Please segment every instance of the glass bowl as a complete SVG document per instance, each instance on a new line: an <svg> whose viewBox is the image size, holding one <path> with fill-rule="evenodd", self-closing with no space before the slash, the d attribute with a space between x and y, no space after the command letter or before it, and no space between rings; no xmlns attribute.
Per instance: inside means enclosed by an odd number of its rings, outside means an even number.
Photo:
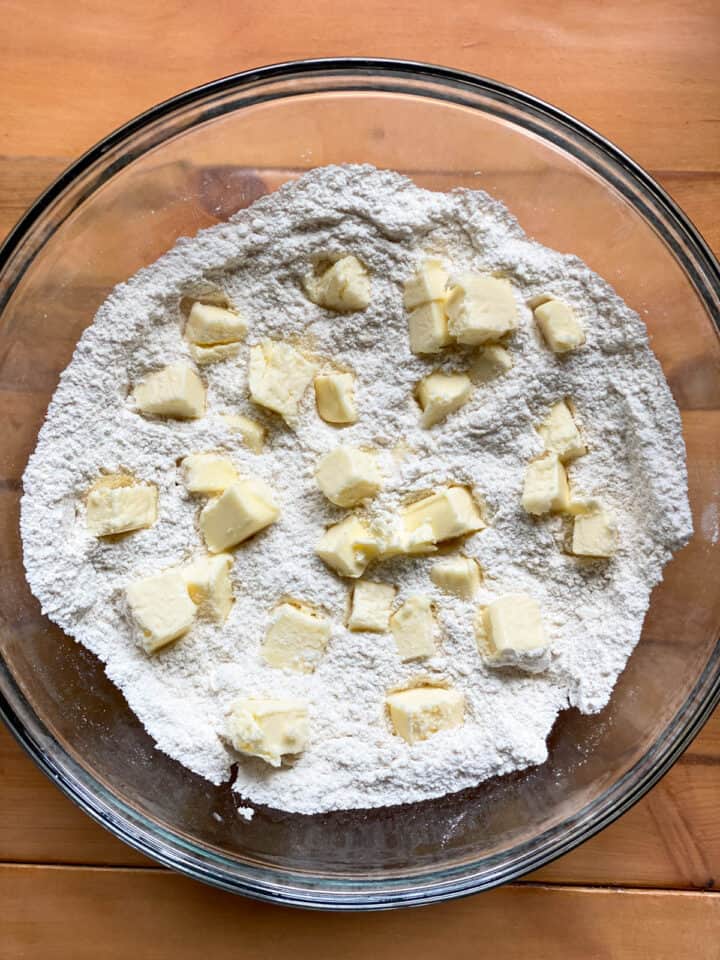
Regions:
<svg viewBox="0 0 720 960"><path fill-rule="evenodd" d="M489 888L537 868L596 833L641 797L687 746L720 697L720 567L719 520L720 353L716 325L720 316L719 267L693 226L649 176L603 138L553 107L491 80L417 63L352 59L290 63L242 73L187 92L150 110L98 144L64 173L23 217L0 252L0 469L1 487L0 708L13 733L42 769L84 810L129 844L165 865L229 890L289 905L370 909L431 902ZM96 659L43 617L25 582L18 529L21 477L51 395L80 335L114 285L156 259L181 237L218 222L310 167L342 162L366 162L404 172L422 186L443 190L459 186L481 188L504 200L530 235L553 247L580 255L643 317L683 417L696 536L667 568L664 582L655 590L642 637L606 709L596 717L565 711L552 730L548 763L441 799L392 808L303 816L259 808L251 822L243 820L229 786L215 788L158 752Z"/></svg>

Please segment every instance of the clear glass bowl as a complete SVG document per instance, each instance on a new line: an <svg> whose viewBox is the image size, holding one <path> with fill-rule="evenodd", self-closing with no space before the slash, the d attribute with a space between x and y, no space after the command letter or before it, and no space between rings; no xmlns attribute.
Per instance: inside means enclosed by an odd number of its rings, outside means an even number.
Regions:
<svg viewBox="0 0 720 960"><path fill-rule="evenodd" d="M170 867L230 890L286 904L329 908L377 908L429 902L490 888L541 866L594 834L627 809L663 774L700 728L720 696L720 575L719 514L720 354L716 325L720 316L719 267L697 232L657 184L606 140L558 110L496 82L421 64L374 60L296 62L248 72L195 89L151 110L98 144L59 178L22 219L0 253L0 458L1 496L0 687L2 712L12 731L42 769L88 813L129 844ZM43 617L25 582L17 525L21 475L60 372L70 360L77 339L111 289L170 248L177 238L224 219L308 168L342 162L367 162L405 172L422 186L443 190L459 186L483 188L506 202L529 234L550 246L578 254L642 315L683 416L696 532L691 544L674 559L654 594L642 639L603 714L591 718L567 710L554 725L547 764L442 799L393 808L308 817L260 809L249 824L239 816L229 787L214 788L157 751L96 659Z"/></svg>

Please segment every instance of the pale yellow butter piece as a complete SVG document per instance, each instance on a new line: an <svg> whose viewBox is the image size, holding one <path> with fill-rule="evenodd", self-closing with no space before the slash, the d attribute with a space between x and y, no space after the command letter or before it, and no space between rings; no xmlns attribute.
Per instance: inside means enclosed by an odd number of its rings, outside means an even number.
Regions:
<svg viewBox="0 0 720 960"><path fill-rule="evenodd" d="M208 549L213 553L218 553L233 547L276 521L280 512L273 498L272 491L262 481L252 480L241 480L232 484L219 496L207 504L200 513L200 527Z"/></svg>
<svg viewBox="0 0 720 960"><path fill-rule="evenodd" d="M190 354L198 365L204 366L223 361L238 355L240 350L240 343L231 343L206 346L190 344Z"/></svg>
<svg viewBox="0 0 720 960"><path fill-rule="evenodd" d="M377 541L366 524L357 517L351 516L328 528L315 549L316 554L329 566L341 575L354 578L360 577L372 559L378 555L379 549Z"/></svg>
<svg viewBox="0 0 720 960"><path fill-rule="evenodd" d="M465 599L471 599L476 593L480 586L481 578L479 564L473 559L461 556L457 556L437 561L433 565L430 572L431 581L442 590Z"/></svg>
<svg viewBox="0 0 720 960"><path fill-rule="evenodd" d="M196 419L202 417L205 411L206 397L206 390L198 375L185 363L179 362L167 366L148 376L133 389L133 397L139 410L144 413L176 419Z"/></svg>
<svg viewBox="0 0 720 960"><path fill-rule="evenodd" d="M550 659L539 607L535 599L525 594L506 594L489 604L478 616L476 627L479 650L487 656L490 666L512 666L532 672L538 672L547 668Z"/></svg>
<svg viewBox="0 0 720 960"><path fill-rule="evenodd" d="M393 585L371 581L359 580L353 587L351 611L348 621L349 629L355 631L384 632L388 631L390 613L396 590Z"/></svg>
<svg viewBox="0 0 720 960"><path fill-rule="evenodd" d="M326 649L330 633L330 625L326 618L318 615L312 607L298 602L283 602L274 611L262 645L262 654L267 663L274 667L288 669L296 672L309 673L314 671Z"/></svg>
<svg viewBox="0 0 720 960"><path fill-rule="evenodd" d="M534 308L534 317L548 346L556 353L564 353L577 348L585 343L585 333L583 327L570 306L559 300L549 299Z"/></svg>
<svg viewBox="0 0 720 960"><path fill-rule="evenodd" d="M124 590L129 611L138 629L142 645L147 652L152 653L180 637L189 630L195 620L196 608L188 592L184 576L180 569L173 569L158 575L145 578L130 583Z"/></svg>
<svg viewBox="0 0 720 960"><path fill-rule="evenodd" d="M477 345L497 340L516 329L518 322L517 308L510 283L506 280L469 273L459 275L446 304L449 334L461 343Z"/></svg>
<svg viewBox="0 0 720 960"><path fill-rule="evenodd" d="M237 472L230 458L216 453L200 453L190 455L184 458L182 462L183 473L186 487L190 493L205 495L213 495L223 491L238 479Z"/></svg>
<svg viewBox="0 0 720 960"><path fill-rule="evenodd" d="M301 753L306 747L309 735L308 707L305 701L298 699L253 699L247 698L234 704L227 718L226 735L233 748L243 754L261 758L273 767L280 767L283 756Z"/></svg>
<svg viewBox="0 0 720 960"><path fill-rule="evenodd" d="M565 401L559 401L552 406L546 418L538 428L538 432L544 441L545 449L556 453L563 462L569 461L585 454L587 451L570 409Z"/></svg>
<svg viewBox="0 0 720 960"><path fill-rule="evenodd" d="M613 519L602 509L597 509L592 512L576 516L573 525L572 551L575 555L600 558L610 558L617 550L617 530Z"/></svg>
<svg viewBox="0 0 720 960"><path fill-rule="evenodd" d="M246 416L238 414L227 414L221 414L223 419L231 430L240 434L246 446L254 453L261 453L264 445L266 432L264 427L256 421Z"/></svg>
<svg viewBox="0 0 720 960"><path fill-rule="evenodd" d="M247 322L242 316L228 309L219 306L197 302L192 305L185 328L185 336L192 344L207 345L225 344L243 340L247 333Z"/></svg>
<svg viewBox="0 0 720 960"><path fill-rule="evenodd" d="M348 372L317 375L314 381L317 408L322 419L333 424L349 424L357 421L357 410L354 389L354 376Z"/></svg>
<svg viewBox="0 0 720 960"><path fill-rule="evenodd" d="M416 354L431 354L440 352L442 348L450 344L453 340L448 331L448 320L444 304L440 302L434 301L419 306L412 310L408 319L410 346L411 351Z"/></svg>
<svg viewBox="0 0 720 960"><path fill-rule="evenodd" d="M411 309L425 303L433 301L444 301L447 296L446 288L448 276L441 260L434 258L428 258L422 263L414 274L406 281L404 289L404 304L407 309Z"/></svg>
<svg viewBox="0 0 720 960"><path fill-rule="evenodd" d="M98 481L88 493L86 507L86 523L89 530L96 538L123 533L150 527L156 522L158 495L156 487L149 484L136 483L128 479L126 484L124 477L106 477Z"/></svg>
<svg viewBox="0 0 720 960"><path fill-rule="evenodd" d="M472 392L472 384L468 376L464 374L447 374L436 372L421 380L417 389L418 400L423 411L422 422L423 426L428 428L443 420L451 413L456 411L469 399Z"/></svg>
<svg viewBox="0 0 720 960"><path fill-rule="evenodd" d="M318 484L325 495L332 503L344 507L351 507L376 494L382 486L382 479L375 455L357 448L346 446L340 446L321 457L316 467L316 477Z"/></svg>
<svg viewBox="0 0 720 960"><path fill-rule="evenodd" d="M436 650L434 640L434 620L431 601L427 596L415 595L407 599L390 618L390 624L400 659L406 661L434 656Z"/></svg>
<svg viewBox="0 0 720 960"><path fill-rule="evenodd" d="M522 499L522 505L527 513L538 516L551 512L563 512L569 509L569 491L567 477L564 467L556 453L548 452L528 465L525 477Z"/></svg>
<svg viewBox="0 0 720 960"><path fill-rule="evenodd" d="M249 378L250 398L256 403L281 415L289 425L293 425L297 419L300 400L317 370L317 365L307 359L296 349L284 342L266 339L250 349Z"/></svg>
<svg viewBox="0 0 720 960"><path fill-rule="evenodd" d="M381 559L385 560L401 555L423 555L436 552L437 546L435 535L432 526L429 522L422 523L415 530L407 530L401 522L394 526L387 535L381 538L379 547Z"/></svg>
<svg viewBox="0 0 720 960"><path fill-rule="evenodd" d="M197 607L199 615L220 623L225 622L233 603L232 587L229 574L232 564L232 557L227 554L220 554L209 557L199 558L181 569L190 597Z"/></svg>
<svg viewBox="0 0 720 960"><path fill-rule="evenodd" d="M439 542L476 532L485 526L479 509L468 489L461 486L451 486L413 503L404 509L402 519L405 530L412 532L427 524L431 528L434 541Z"/></svg>
<svg viewBox="0 0 720 960"><path fill-rule="evenodd" d="M426 740L438 732L456 727L464 723L465 697L460 691L438 687L424 686L401 691L388 695L386 699L395 733L411 744Z"/></svg>
<svg viewBox="0 0 720 960"><path fill-rule="evenodd" d="M365 310L369 304L371 296L371 284L366 268L354 255L348 255L337 260L320 275L310 274L305 278L305 288L310 300L321 306L339 312L347 312Z"/></svg>
<svg viewBox="0 0 720 960"><path fill-rule="evenodd" d="M504 347L497 345L488 345L480 350L472 364L470 372L473 378L479 383L487 383L510 371L513 365L512 357Z"/></svg>

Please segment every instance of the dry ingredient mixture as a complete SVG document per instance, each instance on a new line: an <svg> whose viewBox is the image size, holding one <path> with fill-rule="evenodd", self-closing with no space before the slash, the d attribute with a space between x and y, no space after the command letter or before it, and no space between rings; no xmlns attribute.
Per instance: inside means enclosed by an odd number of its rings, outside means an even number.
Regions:
<svg viewBox="0 0 720 960"><path fill-rule="evenodd" d="M507 208L480 191L428 192L396 173L359 165L316 169L220 225L178 242L167 255L114 290L82 337L59 384L23 480L22 531L27 578L45 614L97 655L161 750L217 785L238 765L235 788L246 800L301 813L390 805L439 796L546 759L546 738L559 711L571 705L589 714L602 708L639 637L651 590L671 556L692 534L679 415L639 317L577 258L555 252L527 239ZM412 595L430 599L434 621L433 655L403 662L392 632L351 631L346 625L353 580L338 575L313 551L326 528L352 512L329 501L314 478L318 460L340 444L374 451L383 481L380 491L356 511L389 530L407 500L454 483L472 490L488 525L448 553L476 559L483 575L475 596L468 599L440 589L429 575L438 555L400 556L370 565L363 579L395 585L394 611ZM232 550L233 605L224 624L199 616L183 637L151 654L143 648L128 612L127 585L207 555L197 516L209 499L190 493L180 463L204 450L229 456L238 474L267 482L280 511L276 522ZM411 352L403 286L426 257L441 258L452 278L468 271L508 279L518 308L518 328L503 340L513 367L492 379L476 379L469 400L436 425L424 427L415 390L428 373L470 370L480 348L454 345L428 356ZM614 520L618 545L610 559L586 560L567 552L567 517L557 512L535 517L522 508L527 465L544 452L538 426L561 399L568 397L588 452L566 464L573 497L598 498ZM291 344L318 365L318 371L353 373L357 422L341 427L319 417L311 382L292 426L248 398L248 352L267 338ZM227 740L227 715L239 698L292 698L307 704L308 745L277 767L234 750ZM547 645L546 670L536 672L493 665L477 646L476 611L508 593L529 595L538 603ZM288 597L308 605L329 623L329 639L313 673L273 666L260 653L274 609ZM127 474L157 489L157 521L120 536L98 536L87 526L87 492L102 474ZM395 732L384 703L389 692L416 682L445 685L464 694L464 722L412 744ZM207 388L205 415L187 420L141 414L131 392L148 374L180 361L197 370ZM221 292L247 323L247 335L227 358L201 364L183 332L188 303ZM311 302L306 281L315 264L355 256L370 277L367 308L338 313ZM571 306L585 330L585 344L561 356L547 347L531 307L548 294ZM245 414L268 431L260 453L251 449L223 414Z"/></svg>

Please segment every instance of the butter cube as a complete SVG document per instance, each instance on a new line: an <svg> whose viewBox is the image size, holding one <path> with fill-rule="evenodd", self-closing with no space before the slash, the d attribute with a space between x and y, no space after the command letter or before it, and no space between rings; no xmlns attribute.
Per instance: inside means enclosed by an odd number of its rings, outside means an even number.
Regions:
<svg viewBox="0 0 720 960"><path fill-rule="evenodd" d="M455 690L438 687L424 686L401 691L388 695L386 699L395 733L411 744L426 740L438 732L459 726L464 722L465 699L463 694Z"/></svg>
<svg viewBox="0 0 720 960"><path fill-rule="evenodd" d="M238 355L240 350L240 343L230 343L207 346L192 344L190 346L190 354L198 365L203 366L223 361Z"/></svg>
<svg viewBox="0 0 720 960"><path fill-rule="evenodd" d="M199 525L208 548L213 553L219 553L238 544L276 521L279 515L279 510L273 499L272 493L266 485L256 480L241 480L232 484L218 497L206 504L200 514Z"/></svg>
<svg viewBox="0 0 720 960"><path fill-rule="evenodd" d="M104 477L94 484L87 496L86 511L86 523L89 530L96 537L108 536L150 527L156 522L158 497L157 489L152 485L133 482L131 478L119 475Z"/></svg>
<svg viewBox="0 0 720 960"><path fill-rule="evenodd" d="M401 661L406 661L433 656L436 651L434 640L434 620L430 598L422 595L415 595L408 598L390 618L390 625Z"/></svg>
<svg viewBox="0 0 720 960"><path fill-rule="evenodd" d="M573 523L572 553L576 555L600 558L609 558L615 553L617 545L617 530L614 522L602 508L593 512L576 516Z"/></svg>
<svg viewBox="0 0 720 960"><path fill-rule="evenodd" d="M181 569L190 597L197 607L199 615L220 623L225 622L233 603L233 595L229 572L232 565L232 557L227 554L220 554L210 557L202 557Z"/></svg>
<svg viewBox="0 0 720 960"><path fill-rule="evenodd" d="M452 486L413 503L404 509L402 517L405 530L412 532L426 524L431 527L434 541L438 542L470 534L484 528L484 523L478 507L467 488L459 486Z"/></svg>
<svg viewBox="0 0 720 960"><path fill-rule="evenodd" d="M262 452L265 440L265 428L258 422L248 417L238 414L220 414L231 431L236 432L240 434L245 444L252 452L257 453Z"/></svg>
<svg viewBox="0 0 720 960"><path fill-rule="evenodd" d="M465 599L471 599L476 593L480 586L481 579L479 565L474 559L458 556L438 561L433 564L430 573L431 580L442 590Z"/></svg>
<svg viewBox="0 0 720 960"><path fill-rule="evenodd" d="M243 754L261 758L273 767L280 767L283 756L301 753L306 747L309 734L308 711L305 701L297 699L245 699L234 704L228 716L226 728L227 737L234 749Z"/></svg>
<svg viewBox="0 0 720 960"><path fill-rule="evenodd" d="M271 666L309 674L315 670L326 648L330 634L330 626L326 618L318 615L313 608L301 603L284 602L278 606L274 612L262 646L263 657Z"/></svg>
<svg viewBox="0 0 720 960"><path fill-rule="evenodd" d="M534 316L546 342L554 353L564 353L577 348L585 343L585 335L583 327L571 307L559 300L551 299L535 307Z"/></svg>
<svg viewBox="0 0 720 960"><path fill-rule="evenodd" d="M388 631L390 613L396 590L392 585L370 581L360 580L354 585L351 610L348 622L349 629L355 631L384 632Z"/></svg>
<svg viewBox="0 0 720 960"><path fill-rule="evenodd" d="M422 423L424 427L428 428L445 419L448 415L461 407L469 398L472 392L472 384L468 376L464 374L453 374L433 373L419 382L417 390L418 399L423 412Z"/></svg>
<svg viewBox="0 0 720 960"><path fill-rule="evenodd" d="M185 483L188 491L192 493L204 495L213 495L223 491L238 479L237 472L232 462L228 457L213 453L200 453L185 457L182 462Z"/></svg>
<svg viewBox="0 0 720 960"><path fill-rule="evenodd" d="M420 266L414 275L406 281L404 291L404 304L407 309L411 309L422 304L434 301L444 301L447 296L446 288L448 276L441 260L434 258L428 258Z"/></svg>
<svg viewBox="0 0 720 960"><path fill-rule="evenodd" d="M471 374L478 383L487 383L501 376L512 368L513 362L510 353L504 348L498 345L488 345L479 351L471 367Z"/></svg>
<svg viewBox="0 0 720 960"><path fill-rule="evenodd" d="M562 462L566 462L583 455L587 452L580 433L577 427L571 411L565 401L559 401L552 406L548 415L542 424L538 428L538 432L544 441L545 449L556 453Z"/></svg>
<svg viewBox="0 0 720 960"><path fill-rule="evenodd" d="M407 530L402 523L394 527L387 536L383 537L380 543L380 558L384 560L401 555L423 555L435 552L437 548L435 535L432 525L428 522L423 523L413 530Z"/></svg>
<svg viewBox="0 0 720 960"><path fill-rule="evenodd" d="M325 495L332 503L342 507L351 507L376 494L382 486L382 478L374 454L348 446L339 446L319 459L316 471L316 477L318 484Z"/></svg>
<svg viewBox="0 0 720 960"><path fill-rule="evenodd" d="M446 303L449 333L461 343L477 345L497 340L516 329L518 322L517 308L510 283L506 280L466 272L459 277Z"/></svg>
<svg viewBox="0 0 720 960"><path fill-rule="evenodd" d="M431 354L439 352L445 346L449 345L453 341L448 331L448 320L444 304L440 302L434 301L417 307L410 312L408 320L410 347L411 351L416 354Z"/></svg>
<svg viewBox="0 0 720 960"><path fill-rule="evenodd" d="M378 544L367 525L357 517L351 516L328 528L316 547L315 552L325 563L341 575L354 578L360 577L372 559L376 557L379 551Z"/></svg>
<svg viewBox="0 0 720 960"><path fill-rule="evenodd" d="M145 578L130 583L124 591L129 611L139 631L142 645L148 653L154 652L180 637L188 631L192 625L196 614L196 607L189 595L183 574L178 568L158 575Z"/></svg>
<svg viewBox="0 0 720 960"><path fill-rule="evenodd" d="M528 465L525 477L522 499L522 505L527 513L539 516L552 511L557 512L567 511L569 507L569 491L567 477L564 467L556 453L548 452Z"/></svg>
<svg viewBox="0 0 720 960"><path fill-rule="evenodd" d="M293 425L297 420L299 404L306 389L316 372L317 366L290 345L283 342L266 339L250 349L249 380L250 398L256 403L280 414L289 425Z"/></svg>
<svg viewBox="0 0 720 960"><path fill-rule="evenodd" d="M138 408L143 413L177 419L194 419L202 417L205 411L206 397L205 387L196 373L186 364L179 362L167 366L147 377L133 389L133 397Z"/></svg>
<svg viewBox="0 0 720 960"><path fill-rule="evenodd" d="M203 345L224 344L243 340L247 332L247 323L243 317L228 309L214 305L196 302L192 306L185 328L185 336L191 343Z"/></svg>
<svg viewBox="0 0 720 960"><path fill-rule="evenodd" d="M492 602L479 616L476 622L478 646L487 656L489 664L493 666L510 666L536 673L547 668L550 659L538 604L533 598L525 594L507 594Z"/></svg>
<svg viewBox="0 0 720 960"><path fill-rule="evenodd" d="M371 287L369 276L363 264L354 256L348 255L336 261L320 275L310 274L305 279L305 287L310 300L321 306L339 312L357 311L366 309L370 301Z"/></svg>
<svg viewBox="0 0 720 960"><path fill-rule="evenodd" d="M321 418L327 422L335 424L349 424L357 421L357 411L354 392L354 376L349 373L335 373L316 376L314 382L317 408Z"/></svg>

